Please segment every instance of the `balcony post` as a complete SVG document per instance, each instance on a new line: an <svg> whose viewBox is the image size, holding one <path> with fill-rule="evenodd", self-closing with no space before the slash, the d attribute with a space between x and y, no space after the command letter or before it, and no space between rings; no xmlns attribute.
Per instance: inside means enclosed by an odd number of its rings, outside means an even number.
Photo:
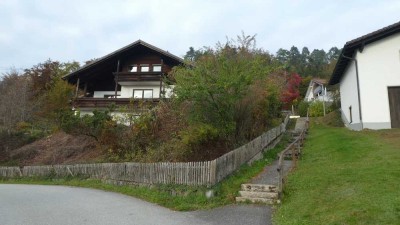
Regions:
<svg viewBox="0 0 400 225"><path fill-rule="evenodd" d="M75 94L75 98L79 97L78 96L79 87L80 83L80 78L78 78L77 81L76 89Z"/></svg>
<svg viewBox="0 0 400 225"><path fill-rule="evenodd" d="M86 97L87 89L87 82L85 82L84 87L84 97Z"/></svg>
<svg viewBox="0 0 400 225"><path fill-rule="evenodd" d="M159 95L159 99L161 99L161 94L163 86L162 87L163 72L163 59L161 59L161 66L160 81L160 86Z"/></svg>
<svg viewBox="0 0 400 225"><path fill-rule="evenodd" d="M118 75L120 64L120 60L118 60L116 73L115 74L115 93L114 97L117 98L118 81Z"/></svg>

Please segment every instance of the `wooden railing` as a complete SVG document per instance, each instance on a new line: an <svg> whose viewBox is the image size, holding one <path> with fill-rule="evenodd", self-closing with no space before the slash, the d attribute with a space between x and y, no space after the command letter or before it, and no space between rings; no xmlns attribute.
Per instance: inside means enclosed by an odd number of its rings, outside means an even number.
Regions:
<svg viewBox="0 0 400 225"><path fill-rule="evenodd" d="M118 82L137 81L158 81L162 80L162 72L119 72L117 73L112 73L115 74L113 75L118 77Z"/></svg>
<svg viewBox="0 0 400 225"><path fill-rule="evenodd" d="M296 167L297 163L297 161L301 155L301 148L303 144L307 134L309 126L309 119L307 116L304 129L302 129L298 137L281 152L280 151L279 156L277 170L279 179L278 182L278 198L280 199L282 196L283 186L285 182L285 178L284 167L283 162L285 159L289 154L290 152L290 156L292 160L291 168L288 170L290 170Z"/></svg>
<svg viewBox="0 0 400 225"><path fill-rule="evenodd" d="M157 104L157 103L161 100L157 98L149 99L143 99L121 98L101 98L86 97L82 98L79 98L75 99L73 104L75 108L106 108L112 105L113 104L117 106L125 106L131 104L133 104L133 106L138 106L141 104L153 106Z"/></svg>

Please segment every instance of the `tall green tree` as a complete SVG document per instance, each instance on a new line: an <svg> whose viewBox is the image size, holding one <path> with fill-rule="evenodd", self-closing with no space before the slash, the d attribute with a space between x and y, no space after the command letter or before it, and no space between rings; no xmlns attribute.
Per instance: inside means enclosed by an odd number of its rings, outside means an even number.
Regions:
<svg viewBox="0 0 400 225"><path fill-rule="evenodd" d="M197 60L194 67L188 67L182 66L177 68L173 71L173 75L176 80L177 84L175 91L178 101L186 101L192 103L191 121L195 123L202 123L211 125L218 129L221 134L227 136L237 130L237 125L241 124L236 120L241 117L237 115L237 107L250 90L250 86L257 80L264 78L275 69L271 64L271 56L267 53L255 49L255 41L254 36L246 36L242 34L236 41L229 40L223 44L219 43L212 53L202 57Z"/></svg>

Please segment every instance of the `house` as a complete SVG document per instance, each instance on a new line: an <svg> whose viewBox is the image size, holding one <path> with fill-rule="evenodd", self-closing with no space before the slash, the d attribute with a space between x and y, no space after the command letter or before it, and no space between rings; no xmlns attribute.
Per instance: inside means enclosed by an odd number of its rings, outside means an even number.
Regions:
<svg viewBox="0 0 400 225"><path fill-rule="evenodd" d="M331 92L327 90L327 81L323 79L319 79L315 78L310 81L304 100L304 101L309 102L316 101L333 102L333 96Z"/></svg>
<svg viewBox="0 0 400 225"><path fill-rule="evenodd" d="M350 128L355 130L370 129L377 129L400 128L400 22L394 24L347 42L344 46L329 82L330 85L340 84L341 108L343 122Z"/></svg>
<svg viewBox="0 0 400 225"><path fill-rule="evenodd" d="M105 109L111 105L120 106L134 105L136 107L145 103L148 105L155 105L163 98L167 98L171 96L173 85L167 85L166 82L167 75L173 67L183 63L182 59L168 52L140 40L139 40L92 62L65 76L63 79L76 86L76 95L73 103L73 107L81 112L81 114L89 114L95 109L100 110Z"/></svg>

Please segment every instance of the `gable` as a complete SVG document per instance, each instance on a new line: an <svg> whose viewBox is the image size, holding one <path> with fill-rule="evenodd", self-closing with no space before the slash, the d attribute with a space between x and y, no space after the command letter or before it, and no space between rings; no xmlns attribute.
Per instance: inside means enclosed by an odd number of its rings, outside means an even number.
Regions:
<svg viewBox="0 0 400 225"><path fill-rule="evenodd" d="M400 32L400 22L391 25L373 32L355 39L347 42L344 46L342 50L333 72L329 81L329 85L334 85L340 82L344 74L346 69L351 61L348 57L352 58L356 52L356 50L362 52L365 46L367 45L383 39L392 35Z"/></svg>
<svg viewBox="0 0 400 225"><path fill-rule="evenodd" d="M77 78L84 82L95 79L101 82L104 79L106 83L113 79L113 72L127 70L128 65L134 63L163 63L167 68L171 68L184 62L182 59L168 52L151 45L141 40L135 42L111 53L89 64L84 66L77 70L63 77L63 79L73 84L77 83Z"/></svg>

